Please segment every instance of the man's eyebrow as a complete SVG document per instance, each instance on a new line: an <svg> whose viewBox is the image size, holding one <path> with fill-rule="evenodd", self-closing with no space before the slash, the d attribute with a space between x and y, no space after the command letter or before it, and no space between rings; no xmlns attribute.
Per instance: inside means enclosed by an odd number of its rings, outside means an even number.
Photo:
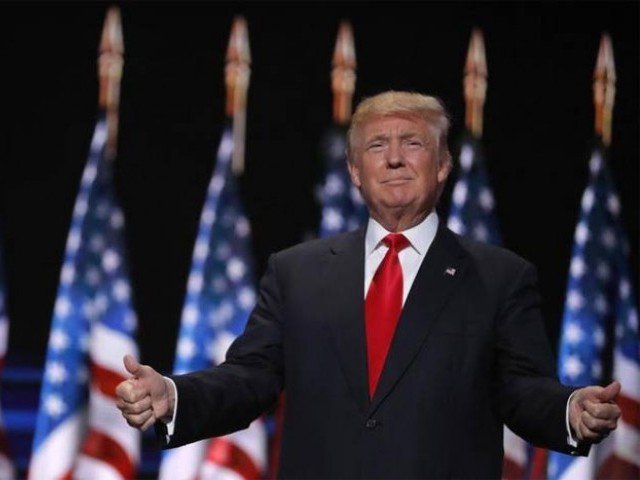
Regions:
<svg viewBox="0 0 640 480"><path fill-rule="evenodd" d="M384 133L378 133L366 139L366 143L370 143L370 142L382 140L386 140L389 138L388 134Z"/></svg>

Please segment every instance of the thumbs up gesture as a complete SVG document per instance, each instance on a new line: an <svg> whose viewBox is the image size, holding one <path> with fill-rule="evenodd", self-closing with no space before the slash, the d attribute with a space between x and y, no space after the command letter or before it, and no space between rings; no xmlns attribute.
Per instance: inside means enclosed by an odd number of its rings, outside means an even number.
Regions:
<svg viewBox="0 0 640 480"><path fill-rule="evenodd" d="M614 381L605 387L591 386L576 390L571 398L569 409L569 422L578 439L585 442L597 443L608 436L610 432L616 428L618 419L621 414L620 408L615 404L615 400L621 389L620 382Z"/></svg>
<svg viewBox="0 0 640 480"><path fill-rule="evenodd" d="M142 365L131 355L126 355L123 360L126 369L133 377L120 383L116 388L117 405L129 425L143 431L150 427L159 419L166 421L171 421L175 401L173 387L168 381L150 366Z"/></svg>

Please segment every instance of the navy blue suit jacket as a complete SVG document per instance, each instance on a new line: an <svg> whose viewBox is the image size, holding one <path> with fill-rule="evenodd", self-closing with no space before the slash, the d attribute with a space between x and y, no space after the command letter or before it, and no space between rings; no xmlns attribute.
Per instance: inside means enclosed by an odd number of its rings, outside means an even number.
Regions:
<svg viewBox="0 0 640 480"><path fill-rule="evenodd" d="M503 422L522 437L538 445L568 452L565 411L571 388L560 385L555 378L553 359L541 318L535 270L527 261L504 249L462 239L441 225L408 295L375 395L369 400L364 322L364 231L308 242L272 255L261 283L258 302L244 333L232 344L224 364L206 371L173 377L178 389L179 403L175 431L168 448L244 428L275 402L284 387L287 399L279 474L282 478L499 478L501 473Z"/></svg>

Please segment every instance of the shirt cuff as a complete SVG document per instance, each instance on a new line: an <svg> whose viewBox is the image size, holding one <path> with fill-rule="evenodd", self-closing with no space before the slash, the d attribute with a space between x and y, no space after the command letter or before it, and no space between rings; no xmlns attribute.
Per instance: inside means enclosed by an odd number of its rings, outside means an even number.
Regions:
<svg viewBox="0 0 640 480"><path fill-rule="evenodd" d="M567 440L567 444L575 449L578 447L578 440L574 436L570 425L569 418L569 414L570 404L573 397L577 391L576 389L570 396L567 401L566 408L566 414L565 416L566 420ZM176 406L177 404L177 396L176 398ZM174 413L175 416L175 410Z"/></svg>
<svg viewBox="0 0 640 480"><path fill-rule="evenodd" d="M178 405L178 395L177 388L174 381L168 377L162 377L168 381L172 385L174 396L174 401L173 414L171 419L168 423L162 420L166 427L166 443L168 444L172 435L173 435L175 427L175 423Z"/></svg>

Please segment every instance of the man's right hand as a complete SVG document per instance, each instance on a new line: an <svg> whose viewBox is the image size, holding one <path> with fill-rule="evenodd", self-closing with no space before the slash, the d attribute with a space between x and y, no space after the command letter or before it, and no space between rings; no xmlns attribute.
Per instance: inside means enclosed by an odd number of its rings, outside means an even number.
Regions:
<svg viewBox="0 0 640 480"><path fill-rule="evenodd" d="M140 430L144 431L151 426L159 419L169 422L172 418L175 402L173 388L168 381L150 366L142 365L131 355L126 355L123 360L125 368L133 377L122 382L116 387L117 405L129 425Z"/></svg>

